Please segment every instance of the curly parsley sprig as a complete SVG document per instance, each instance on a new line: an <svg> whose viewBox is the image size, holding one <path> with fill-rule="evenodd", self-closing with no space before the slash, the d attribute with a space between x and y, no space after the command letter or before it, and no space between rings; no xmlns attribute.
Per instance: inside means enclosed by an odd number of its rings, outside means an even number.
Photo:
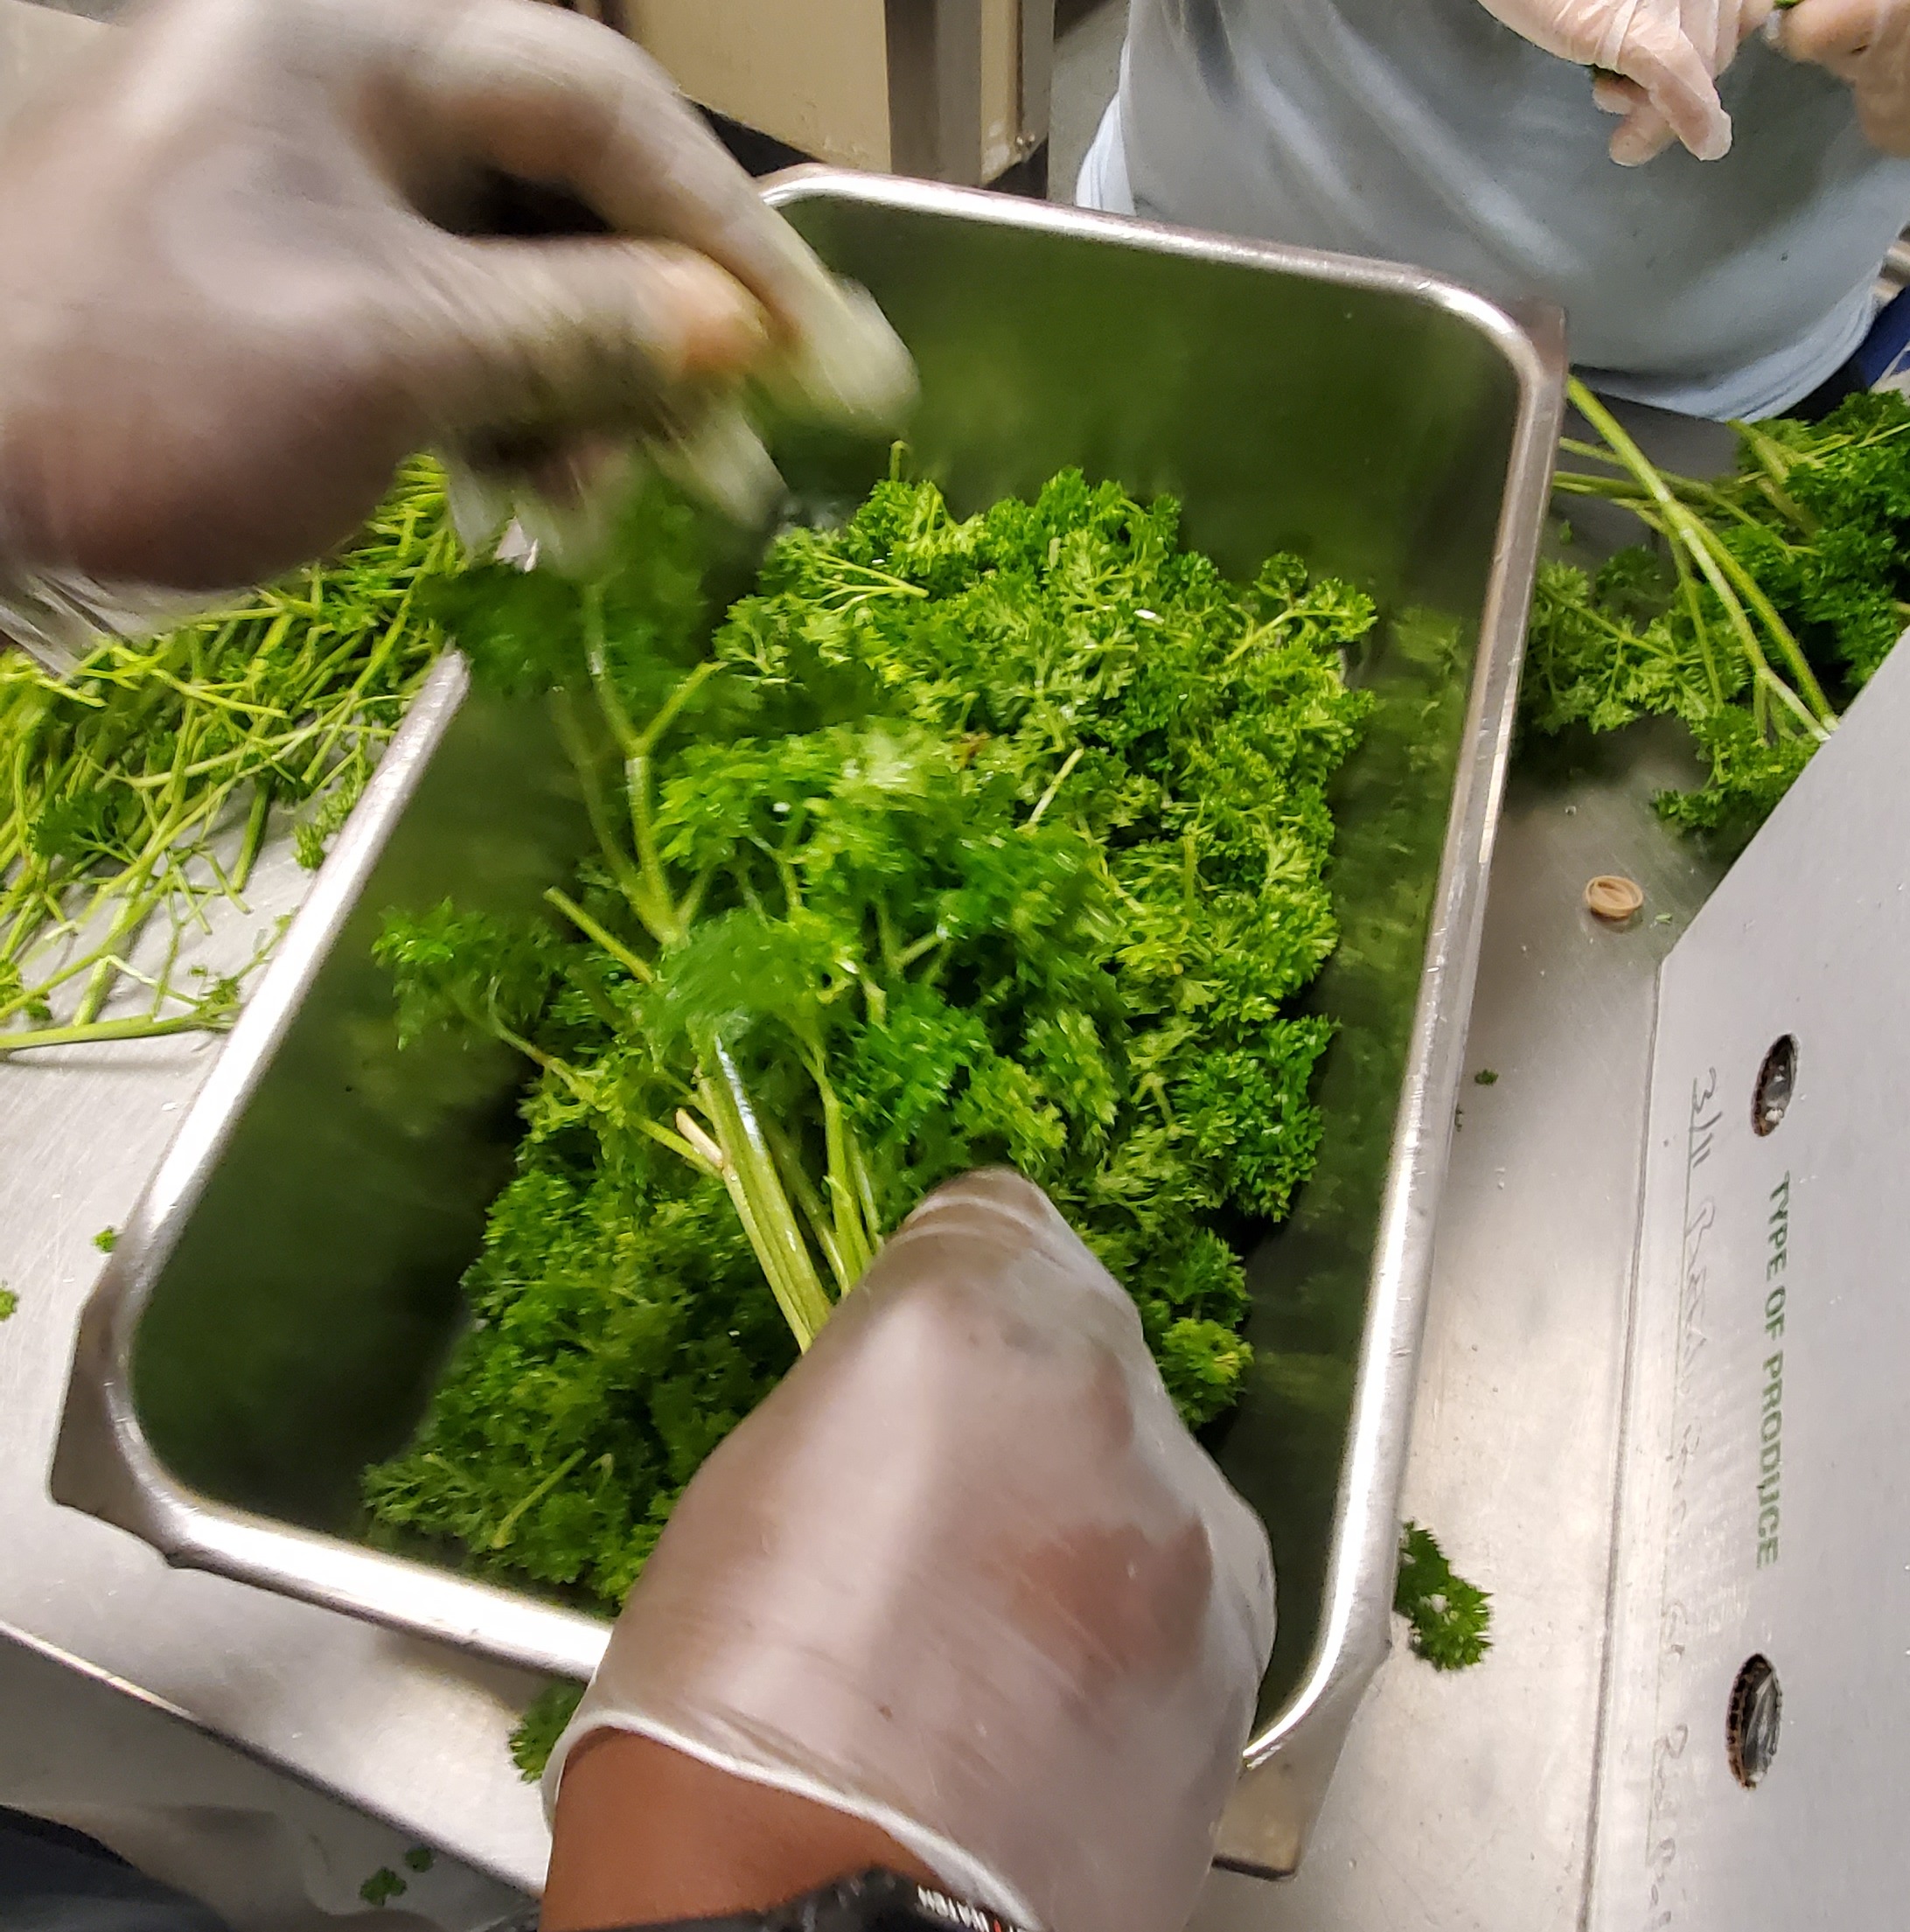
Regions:
<svg viewBox="0 0 1910 1932"><path fill-rule="evenodd" d="M1481 1663L1491 1648L1491 1600L1488 1594L1454 1573L1435 1536L1418 1524L1408 1521L1402 1528L1393 1609L1407 1622L1411 1650L1439 1670L1465 1670Z"/></svg>

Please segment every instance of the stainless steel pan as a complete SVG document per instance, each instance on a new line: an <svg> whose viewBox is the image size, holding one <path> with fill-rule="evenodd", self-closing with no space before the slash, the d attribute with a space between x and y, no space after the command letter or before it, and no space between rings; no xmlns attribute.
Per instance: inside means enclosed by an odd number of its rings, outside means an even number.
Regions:
<svg viewBox="0 0 1910 1932"><path fill-rule="evenodd" d="M1455 1102L1523 636L1562 395L1562 334L1549 312L1518 319L1465 290L1409 269L1179 232L972 192L805 169L767 191L829 262L873 290L918 357L924 389L910 444L961 512L1038 485L1064 464L1183 499L1188 537L1238 573L1281 547L1371 588L1384 612L1377 643L1353 671L1380 696L1372 730L1342 778L1335 883L1345 938L1313 996L1341 1025L1321 1078L1328 1133L1319 1172L1254 1262L1253 1386L1215 1440L1223 1465L1267 1520L1281 1580L1281 1636L1221 1856L1267 1873L1296 1865L1357 1700L1388 1645L1398 1497L1437 1206ZM528 903L585 848L581 819L537 714L471 697L455 659L436 673L346 827L116 1250L85 1317L52 1480L55 1496L143 1536L169 1558L555 1673L588 1674L607 1626L574 1610L369 1549L354 1540L358 1472L406 1439L461 1319L456 1285L510 1157L513 1066L449 1046L395 1054L387 995L366 948L393 903ZM785 452L791 485L811 499L854 500L886 453L814 437Z"/></svg>

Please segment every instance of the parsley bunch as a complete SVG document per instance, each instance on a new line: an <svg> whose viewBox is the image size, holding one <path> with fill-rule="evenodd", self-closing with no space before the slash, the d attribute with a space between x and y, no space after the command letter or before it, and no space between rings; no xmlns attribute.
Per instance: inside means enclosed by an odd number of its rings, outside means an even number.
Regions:
<svg viewBox="0 0 1910 1932"><path fill-rule="evenodd" d="M1632 512L1657 541L1620 552L1594 577L1563 562L1542 564L1535 593L1523 703L1527 724L1549 734L1577 725L1611 731L1649 714L1677 716L1690 729L1711 771L1700 788L1661 796L1658 810L1670 822L1734 845L1748 839L1836 726L1839 710L1888 653L1910 615L1910 404L1892 393L1852 396L1819 426L1788 422L1739 426L1739 459L1734 476L1711 483L1659 472L1590 393L1574 382L1572 398L1603 439L1602 445L1565 441L1565 450L1600 464L1598 473L1559 472L1553 485L1560 494L1614 501Z"/></svg>
<svg viewBox="0 0 1910 1932"><path fill-rule="evenodd" d="M891 478L837 531L791 530L714 631L701 594L707 557L689 511L652 495L617 573L590 585L492 569L460 579L446 617L484 680L549 696L586 793L598 848L543 922L512 924L451 907L388 921L379 950L395 977L402 1033L449 1024L509 1043L535 1068L516 1176L496 1204L466 1288L475 1316L410 1450L370 1473L366 1494L380 1531L453 1539L477 1562L619 1601L688 1475L809 1341L882 1239L931 1186L979 1163L1007 1161L1042 1183L1131 1293L1182 1412L1198 1424L1231 1404L1248 1359L1241 1239L1285 1210L1321 1137L1308 1084L1331 1025L1290 1008L1335 945L1327 784L1356 741L1369 701L1342 681L1341 655L1374 621L1367 598L1280 556L1243 588L1179 542L1176 505L1144 506L1069 471L1039 493L958 522L933 485Z"/></svg>

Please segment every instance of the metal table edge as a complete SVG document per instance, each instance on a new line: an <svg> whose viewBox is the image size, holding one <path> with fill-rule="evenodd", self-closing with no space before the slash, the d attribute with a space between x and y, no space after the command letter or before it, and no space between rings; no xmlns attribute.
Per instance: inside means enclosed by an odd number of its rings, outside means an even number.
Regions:
<svg viewBox="0 0 1910 1932"><path fill-rule="evenodd" d="M1324 1617L1307 1669L1290 1700L1248 1743L1243 1776L1220 1827L1216 1863L1271 1878L1294 1871L1361 1697L1389 1648L1401 1493L1432 1266L1436 1208L1443 1185L1463 1069L1465 1023L1439 1026L1439 1010L1469 1015L1481 940L1494 838L1510 757L1526 623L1564 409L1567 366L1563 316L1550 305L1532 304L1516 316L1460 288L1413 276L1492 336L1518 378L1522 393L1464 736L1467 749L1455 786L1396 1131L1336 1509L1342 1524L1329 1562Z"/></svg>

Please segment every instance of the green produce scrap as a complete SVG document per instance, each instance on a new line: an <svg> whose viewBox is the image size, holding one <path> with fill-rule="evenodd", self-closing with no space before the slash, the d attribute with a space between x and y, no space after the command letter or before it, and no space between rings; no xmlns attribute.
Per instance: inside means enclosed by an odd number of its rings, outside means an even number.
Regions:
<svg viewBox="0 0 1910 1932"><path fill-rule="evenodd" d="M381 1908L408 1890L408 1882L389 1866L380 1866L364 1881L359 1889L359 1897L368 1907Z"/></svg>
<svg viewBox="0 0 1910 1932"><path fill-rule="evenodd" d="M1408 1623L1410 1649L1441 1671L1467 1669L1479 1664L1491 1648L1490 1595L1454 1573L1434 1535L1411 1521L1402 1527L1394 1608Z"/></svg>
<svg viewBox="0 0 1910 1932"><path fill-rule="evenodd" d="M511 1733L510 1748L512 1760L525 1782L535 1782L542 1777L554 1747L582 1702L583 1685L554 1681L533 1700Z"/></svg>
<svg viewBox="0 0 1910 1932"><path fill-rule="evenodd" d="M157 640L102 644L68 683L49 677L21 652L0 650L0 1059L37 1046L148 1037L229 1026L240 1001L240 980L179 968L179 955L219 899L240 901L275 813L288 815L301 863L316 867L442 646L440 633L417 610L419 583L458 567L438 471L422 461L409 466L379 515L342 558ZM135 958L151 933L164 943Z"/></svg>
<svg viewBox="0 0 1910 1932"><path fill-rule="evenodd" d="M1817 426L1787 421L1739 426L1736 474L1712 483L1659 472L1582 384L1572 384L1573 399L1603 439L1599 444L1565 441L1566 453L1598 466L1590 473L1560 471L1554 485L1561 496L1608 499L1632 512L1656 541L1621 551L1593 576L1564 561L1542 564L1535 594L1521 707L1528 728L1550 735L1575 727L1610 732L1649 714L1678 717L1690 730L1710 772L1699 788L1662 795L1657 806L1668 821L1736 846L1754 832L1836 726L1840 711L1891 651L1910 612L1910 405L1893 393L1854 395Z"/></svg>

